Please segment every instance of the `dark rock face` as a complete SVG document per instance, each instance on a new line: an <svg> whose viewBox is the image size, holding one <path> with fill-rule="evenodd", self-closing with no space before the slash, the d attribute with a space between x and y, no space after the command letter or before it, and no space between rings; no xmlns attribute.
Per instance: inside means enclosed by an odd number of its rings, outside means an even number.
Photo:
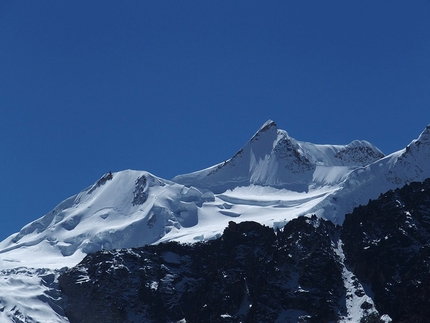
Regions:
<svg viewBox="0 0 430 323"><path fill-rule="evenodd" d="M347 215L342 228L317 217L300 217L289 222L283 229L276 232L255 222L230 223L220 239L191 245L171 243L132 249L103 251L88 255L81 263L62 274L59 280L66 304L65 312L71 323L116 322L338 322L350 315L347 303L354 296L372 295L374 304L364 301L359 306L362 312L361 323L389 322L386 317L382 319L379 314L388 314L392 322L411 323L429 322L430 313L430 179L422 183L413 183L395 191L390 191ZM352 288L344 271L351 274ZM364 290L361 285L370 286L371 291Z"/></svg>
<svg viewBox="0 0 430 323"><path fill-rule="evenodd" d="M287 224L284 230L274 233L272 229L253 222L231 223L220 239L193 245L183 245L171 243L126 250L104 251L89 255L77 266L60 277L60 284L68 302L66 313L71 322L177 322L184 319L188 322L275 322L284 311L293 311L300 322L333 322L346 310L342 299L345 294L342 279L342 269L330 242L337 239L337 230L332 223L318 219L302 217ZM324 277L315 274L324 271Z"/></svg>
<svg viewBox="0 0 430 323"><path fill-rule="evenodd" d="M91 194L93 192L99 187L105 185L107 181L109 181L113 179L113 175L112 172L109 172L101 177L88 191L87 194Z"/></svg>
<svg viewBox="0 0 430 323"><path fill-rule="evenodd" d="M304 173L312 171L312 174L316 167L308 158L299 152L297 145L293 141L290 137L285 137L280 140L274 148L274 152L277 157L284 161L285 166L283 166L294 174ZM309 181L311 181L311 177Z"/></svg>
<svg viewBox="0 0 430 323"><path fill-rule="evenodd" d="M132 202L133 206L138 205L142 205L147 199L147 194L145 191L147 180L146 176L143 175L137 179L135 183L135 189L133 193L133 200Z"/></svg>
<svg viewBox="0 0 430 323"><path fill-rule="evenodd" d="M336 153L335 158L343 161L349 163L353 163L356 165L364 166L368 165L373 162L384 157L384 154L369 147L365 146L360 146L352 147L348 145L343 149Z"/></svg>
<svg viewBox="0 0 430 323"><path fill-rule="evenodd" d="M394 322L429 322L430 313L430 179L422 183L413 183L395 191L390 191L380 196L378 200L370 201L368 205L355 209L353 213L346 216L341 237L344 244L344 249L347 262L359 279L370 284L375 295L374 299L376 307L381 311L389 314Z"/></svg>

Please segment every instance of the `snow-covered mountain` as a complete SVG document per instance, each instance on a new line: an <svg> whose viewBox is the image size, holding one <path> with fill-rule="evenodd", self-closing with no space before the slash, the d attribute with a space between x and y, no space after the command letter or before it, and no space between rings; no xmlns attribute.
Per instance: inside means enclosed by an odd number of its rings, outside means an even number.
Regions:
<svg viewBox="0 0 430 323"><path fill-rule="evenodd" d="M422 181L430 176L430 126L416 139L403 150L384 156L376 147L365 141L354 141L347 145L319 145L295 140L269 120L256 133L245 146L229 160L203 170L166 180L144 171L129 170L105 174L93 185L64 201L47 214L23 227L21 231L0 242L0 275L5 279L0 279L0 290L8 291L8 296L0 295L0 318L1 322L39 321L38 316L42 311L49 322L68 322L61 309L61 299L53 286L62 267L72 267L84 258L86 254L106 249L137 247L171 240L188 243L218 238L232 219L236 222L253 221L274 228L281 228L291 220L300 216L314 214L341 225L346 213L387 191L414 181ZM31 289L32 293L23 292Z"/></svg>
<svg viewBox="0 0 430 323"><path fill-rule="evenodd" d="M60 276L60 285L67 298L66 312L71 322L146 322L150 323L185 322L189 323L212 322L232 323L237 322L340 322L381 323L386 322L427 323L430 313L430 301L427 296L430 291L430 245L430 178L422 183L416 182L394 191L389 191L367 205L355 209L353 213L346 216L343 226L335 226L332 222L313 216L293 219L276 232L255 222L229 223L221 238L204 243L190 244L167 243L131 249L107 250L88 255L81 263Z"/></svg>
<svg viewBox="0 0 430 323"><path fill-rule="evenodd" d="M283 225L290 219L317 209L345 183L352 172L384 157L378 149L365 141L355 141L348 145L318 145L294 140L269 119L235 156L225 162L195 173L177 176L171 181L159 178L147 172L128 170L104 175L93 185L64 201L46 215L22 228L20 232L11 236L0 243L0 253L3 267L13 267L20 263L37 267L57 268L59 259L65 265L77 263L85 254L103 249L135 247L160 241L176 240L186 242L204 240L219 236L232 218L238 221L253 220L271 226ZM29 257L35 250L41 250L50 257L39 258ZM333 215L326 218L334 219Z"/></svg>
<svg viewBox="0 0 430 323"><path fill-rule="evenodd" d="M224 162L206 169L189 174L176 176L173 181L180 183L209 189L216 193L242 186L249 186L250 184L283 188L297 192L307 192L312 187L319 187L329 184L338 184L351 169L367 165L385 156L381 151L366 141L354 141L348 145L319 145L298 141L288 135L286 131L278 129L274 121L269 120L260 128L247 144L230 159Z"/></svg>
<svg viewBox="0 0 430 323"><path fill-rule="evenodd" d="M339 185L340 189L330 198L313 210L318 214L331 220L336 223L341 224L344 219L344 215L352 211L354 207L368 203L369 199L376 199L380 194L389 190L402 187L406 184L417 181L421 182L430 177L430 124L420 135L418 139L414 140L405 148L399 151L395 152L368 165L356 169L348 174L347 178Z"/></svg>

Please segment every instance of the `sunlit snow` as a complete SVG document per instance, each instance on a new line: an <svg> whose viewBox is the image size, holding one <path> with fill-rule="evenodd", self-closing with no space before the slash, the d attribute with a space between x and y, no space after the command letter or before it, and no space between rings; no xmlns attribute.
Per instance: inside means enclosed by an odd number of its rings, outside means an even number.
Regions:
<svg viewBox="0 0 430 323"><path fill-rule="evenodd" d="M377 148L364 141L355 141L348 145L318 145L297 141L269 120L235 156L224 162L201 171L175 177L172 181L161 179L147 172L128 170L105 175L93 185L61 203L49 213L26 226L0 243L0 316L1 322L13 322L11 317L31 317L34 321L55 322L69 322L55 303L55 292L52 287L61 268L75 266L87 253L105 249L135 247L173 240L190 243L219 237L229 222L255 221L274 228L283 227L288 221L301 215L316 214L341 225L347 212L386 191L413 181L421 181L430 176L430 131L429 127L405 149L384 157ZM350 280L349 274L345 272L345 279ZM350 317L356 316L351 308Z"/></svg>

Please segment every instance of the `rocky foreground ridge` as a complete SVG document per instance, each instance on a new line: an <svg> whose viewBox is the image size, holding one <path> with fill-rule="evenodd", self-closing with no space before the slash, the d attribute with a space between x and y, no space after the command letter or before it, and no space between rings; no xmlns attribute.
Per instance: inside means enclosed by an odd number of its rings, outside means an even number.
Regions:
<svg viewBox="0 0 430 323"><path fill-rule="evenodd" d="M219 239L193 244L179 244L174 242L129 249L107 250L87 255L83 261L60 276L59 282L65 301L65 313L71 323L110 322L353 322L428 322L430 314L430 179L420 183L412 183L400 189L392 190L347 215L342 227L315 216L294 218L278 231L254 222L230 223Z"/></svg>

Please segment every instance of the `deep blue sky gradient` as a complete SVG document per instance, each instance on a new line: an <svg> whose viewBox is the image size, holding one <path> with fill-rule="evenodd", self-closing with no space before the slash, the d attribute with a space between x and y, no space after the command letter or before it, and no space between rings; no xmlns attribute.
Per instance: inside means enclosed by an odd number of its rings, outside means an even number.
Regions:
<svg viewBox="0 0 430 323"><path fill-rule="evenodd" d="M296 139L318 143L346 144L355 139L367 139L387 154L403 148L430 123L430 1L423 1L228 1L99 1L22 1L6 0L0 2L0 240L17 231L24 225L48 212L58 203L93 183L106 172L130 169L147 170L158 176L169 179L176 175L202 169L227 159L240 149L269 117Z"/></svg>

